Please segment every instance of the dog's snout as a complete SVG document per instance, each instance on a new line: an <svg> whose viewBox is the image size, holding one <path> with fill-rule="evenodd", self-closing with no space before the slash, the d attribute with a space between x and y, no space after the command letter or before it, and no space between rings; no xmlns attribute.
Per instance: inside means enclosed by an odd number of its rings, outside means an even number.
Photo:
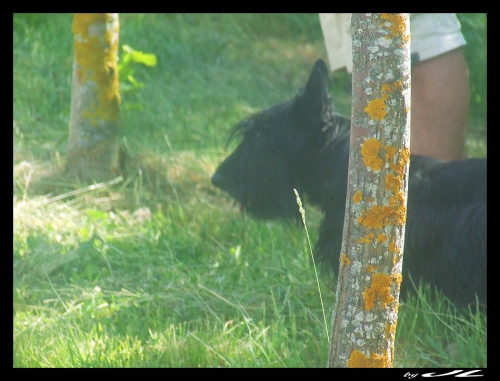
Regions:
<svg viewBox="0 0 500 381"><path fill-rule="evenodd" d="M218 172L216 172L216 173L212 175L211 180L212 184L217 187L219 187L222 185L223 181L223 176Z"/></svg>

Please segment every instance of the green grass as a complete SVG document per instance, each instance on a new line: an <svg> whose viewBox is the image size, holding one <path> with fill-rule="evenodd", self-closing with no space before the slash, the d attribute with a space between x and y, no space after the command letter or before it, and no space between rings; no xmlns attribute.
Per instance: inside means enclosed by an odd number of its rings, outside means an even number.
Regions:
<svg viewBox="0 0 500 381"><path fill-rule="evenodd" d="M259 222L242 216L229 198L211 186L209 177L228 151L223 150L229 129L244 116L291 97L304 82L315 60L326 55L317 15L200 15L120 14L120 43L158 56L157 67L138 67L134 76L146 86L125 96L122 109L122 138L135 163L124 180L96 186L80 184L62 174L68 131L72 67L71 14L42 15L14 15L14 146L13 367L325 367L328 345L317 284L304 229L275 222ZM482 314L458 312L440 297L431 302L425 290L420 297L401 304L397 334L396 367L486 367L486 317ZM486 132L485 89L474 87L471 123L467 141L470 156L486 157ZM350 95L345 76L331 75L330 92L340 111L349 115ZM334 304L334 280L325 274L318 278L328 321ZM305 205L310 239L315 242L321 213ZM463 15L473 29L466 31L481 42L481 15ZM471 79L485 73L485 60L471 63ZM472 52L483 45L474 43Z"/></svg>

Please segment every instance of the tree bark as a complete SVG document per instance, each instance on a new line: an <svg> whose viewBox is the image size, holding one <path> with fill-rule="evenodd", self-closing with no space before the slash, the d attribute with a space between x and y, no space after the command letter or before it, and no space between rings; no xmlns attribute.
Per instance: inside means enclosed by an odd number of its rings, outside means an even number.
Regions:
<svg viewBox="0 0 500 381"><path fill-rule="evenodd" d="M393 367L394 348L403 255L404 233L406 214L407 180L409 161L410 89L410 42L408 14L373 14L353 14L351 22L353 54L352 87L353 91L348 182L348 188L339 274L336 295L336 304L332 317L332 332L327 367Z"/></svg>
<svg viewBox="0 0 500 381"><path fill-rule="evenodd" d="M99 14L75 14L73 22L74 48L74 57L71 104L67 160L67 169L84 181L105 181L119 175L119 137L120 121L119 116L120 100L117 61L119 33L119 23L118 14L108 13Z"/></svg>

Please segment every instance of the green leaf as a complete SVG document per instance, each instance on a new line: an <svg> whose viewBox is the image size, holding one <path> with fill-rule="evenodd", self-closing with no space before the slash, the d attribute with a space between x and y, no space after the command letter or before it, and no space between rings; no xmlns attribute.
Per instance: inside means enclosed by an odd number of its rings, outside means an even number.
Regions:
<svg viewBox="0 0 500 381"><path fill-rule="evenodd" d="M157 58L155 54L141 52L134 49L127 45L122 45L122 49L125 53L123 58L124 64L129 64L127 63L131 60L134 62L143 64L151 67L156 66L157 62Z"/></svg>
<svg viewBox="0 0 500 381"><path fill-rule="evenodd" d="M130 82L131 83L133 84L135 88L140 88L144 86L144 84L143 83L138 81L131 75L130 75L126 77Z"/></svg>
<svg viewBox="0 0 500 381"><path fill-rule="evenodd" d="M132 51L131 57L134 62L141 63L146 65L152 67L156 66L157 62L157 59L155 54L148 53L144 53L139 51Z"/></svg>

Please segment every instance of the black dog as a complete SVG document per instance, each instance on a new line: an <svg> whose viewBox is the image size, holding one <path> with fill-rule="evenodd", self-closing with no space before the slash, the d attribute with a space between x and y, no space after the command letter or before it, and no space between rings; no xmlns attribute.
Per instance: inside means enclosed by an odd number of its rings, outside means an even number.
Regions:
<svg viewBox="0 0 500 381"><path fill-rule="evenodd" d="M306 87L292 99L246 118L234 127L229 139L239 132L243 132L243 139L234 152L222 162L212 177L212 183L229 194L241 204L243 210L256 218L269 219L281 218L292 219L300 217L293 189L306 196L308 201L321 207L325 215L321 226L315 254L318 258L331 264L334 270L338 271L341 246L346 198L349 149L350 121L335 113L328 92L326 64L320 59L314 66ZM422 280L442 290L458 306L478 302L485 306L487 302L486 282L487 234L486 159L477 159L443 162L427 157L411 155L410 166L401 295L412 286L408 278L408 272L416 284Z"/></svg>

